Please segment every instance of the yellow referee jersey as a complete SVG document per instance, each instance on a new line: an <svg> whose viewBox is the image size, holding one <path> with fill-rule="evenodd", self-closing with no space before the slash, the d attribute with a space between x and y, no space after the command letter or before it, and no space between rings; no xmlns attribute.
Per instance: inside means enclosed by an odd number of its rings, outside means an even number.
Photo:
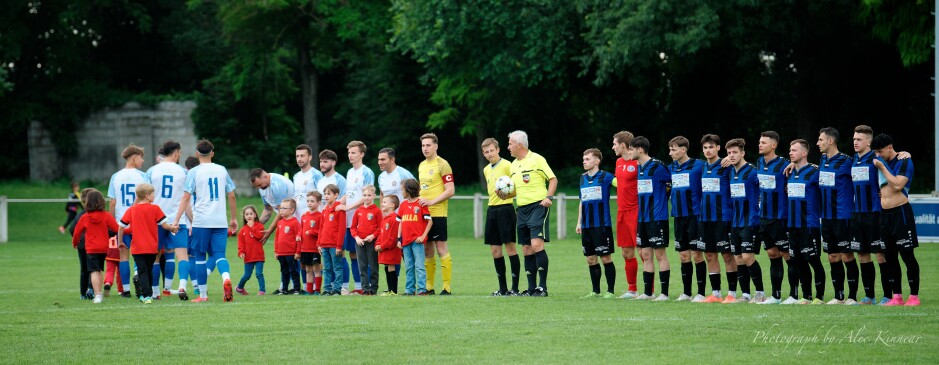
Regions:
<svg viewBox="0 0 939 365"><path fill-rule="evenodd" d="M445 191L445 183L454 183L453 176L451 167L447 161L439 156L431 161L426 160L420 163L419 168L420 198L429 200L437 197ZM449 199L431 206L429 208L432 217L447 217Z"/></svg>
<svg viewBox="0 0 939 365"><path fill-rule="evenodd" d="M549 180L556 177L545 159L541 155L529 150L527 156L523 159L517 159L511 163L511 177L515 185L517 206L522 206L541 201L547 197L547 186Z"/></svg>
<svg viewBox="0 0 939 365"><path fill-rule="evenodd" d="M512 204L512 199L500 199L495 192L496 182L499 177L506 176L511 176L511 163L505 160L500 158L500 160L494 164L488 164L484 167L483 171L487 184L489 199L488 205L490 206L508 204Z"/></svg>

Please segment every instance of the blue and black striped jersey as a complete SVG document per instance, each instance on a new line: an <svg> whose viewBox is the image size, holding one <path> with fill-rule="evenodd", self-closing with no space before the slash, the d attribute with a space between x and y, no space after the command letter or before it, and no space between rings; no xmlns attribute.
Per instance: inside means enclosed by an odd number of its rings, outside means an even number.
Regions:
<svg viewBox="0 0 939 365"><path fill-rule="evenodd" d="M761 206L760 207L760 218L769 219L787 219L788 204L786 193L786 178L784 171L789 161L779 156L767 162L762 155L757 160L757 176L759 181Z"/></svg>
<svg viewBox="0 0 939 365"><path fill-rule="evenodd" d="M730 198L730 171L734 168L730 167L722 167L720 159L712 164L705 163L701 178L702 192L701 214L699 216L699 221L708 222L730 222L733 214L733 210Z"/></svg>
<svg viewBox="0 0 939 365"><path fill-rule="evenodd" d="M671 217L677 217L696 216L700 215L701 181L701 174L705 161L694 159L690 159L683 163L674 160L669 166L671 173Z"/></svg>
<svg viewBox="0 0 939 365"><path fill-rule="evenodd" d="M788 210L788 227L795 228L818 228L820 225L820 208L819 171L817 166L813 164L807 164L800 169L796 169L791 172L787 182Z"/></svg>
<svg viewBox="0 0 939 365"><path fill-rule="evenodd" d="M731 174L730 187L733 211L732 227L754 227L759 225L759 181L757 177L756 168L750 164L746 164L738 170L731 168Z"/></svg>
<svg viewBox="0 0 939 365"><path fill-rule="evenodd" d="M908 180L903 190L903 195L908 196L913 177L914 167L911 159L898 159L895 155L894 160L886 161L882 158L878 157L885 165L894 176L906 176ZM878 173L880 187L887 185L886 179L882 173Z"/></svg>
<svg viewBox="0 0 939 365"><path fill-rule="evenodd" d="M854 212L858 213L881 212L881 205L879 196L878 173L877 169L873 164L873 160L877 157L874 151L870 151L862 156L856 154L853 159L851 173L854 190Z"/></svg>
<svg viewBox="0 0 939 365"><path fill-rule="evenodd" d="M646 222L668 220L668 189L671 179L669 170L662 162L656 159L650 159L644 164L639 166L639 175L637 181L637 188L639 200L639 207L638 222Z"/></svg>
<svg viewBox="0 0 939 365"><path fill-rule="evenodd" d="M851 176L851 158L845 154L839 153L831 157L822 154L819 168L819 185L821 193L821 219L849 219L853 211L854 198L853 193L854 193Z"/></svg>
<svg viewBox="0 0 939 365"><path fill-rule="evenodd" d="M610 192L611 187L615 178L614 174L601 170L591 176L584 172L580 180L580 198L582 207L581 222L581 228L606 227L611 227Z"/></svg>

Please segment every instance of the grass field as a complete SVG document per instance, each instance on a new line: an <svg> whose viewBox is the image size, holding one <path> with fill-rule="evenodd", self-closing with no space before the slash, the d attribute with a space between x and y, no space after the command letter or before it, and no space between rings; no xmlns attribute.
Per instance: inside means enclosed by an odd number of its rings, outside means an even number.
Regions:
<svg viewBox="0 0 939 365"><path fill-rule="evenodd" d="M939 328L937 289L939 245L926 244L916 251L922 268L921 308L821 306L776 306L663 303L578 298L589 291L589 280L578 239L547 243L550 259L549 298L494 298L487 296L497 285L488 248L472 237L471 201L451 203L450 233L454 264L454 297L362 297L236 296L234 303L222 303L217 272L210 279L211 302L196 305L170 298L145 307L135 300L113 297L96 306L78 299L77 258L67 239L55 230L64 218L61 204L12 205L10 211L10 242L0 246L0 363L173 362L183 360L213 363L279 362L374 363L435 362L476 363L606 363L632 361L673 363L728 362L936 363ZM15 197L58 197L68 190L64 185L35 185L0 183L0 195ZM269 251L265 273L270 290L278 284L278 266ZM681 291L677 254L669 252L673 270L671 289L672 299ZM244 272L232 239L228 247L235 280ZM626 288L621 259L617 258L617 293ZM257 292L257 283L253 276L246 289ZM239 199L239 204L258 204L257 200ZM763 254L761 264L769 266Z"/></svg>

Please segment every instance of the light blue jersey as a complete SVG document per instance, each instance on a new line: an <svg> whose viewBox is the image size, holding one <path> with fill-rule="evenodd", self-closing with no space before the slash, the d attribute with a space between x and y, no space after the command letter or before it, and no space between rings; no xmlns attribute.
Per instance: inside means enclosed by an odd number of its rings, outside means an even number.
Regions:
<svg viewBox="0 0 939 365"><path fill-rule="evenodd" d="M401 186L401 182L408 179L415 179L415 177L406 169L400 166L397 166L391 173L383 172L379 175L378 180L379 187L382 195L386 196L391 195L397 196L400 202L404 202L403 191Z"/></svg>
<svg viewBox="0 0 939 365"><path fill-rule="evenodd" d="M225 167L214 163L203 163L191 169L186 177L185 190L194 197L192 228L228 228L227 209L227 197L223 196L235 190L235 185Z"/></svg>
<svg viewBox="0 0 939 365"><path fill-rule="evenodd" d="M264 204L273 207L278 207L284 199L290 199L294 198L294 190L293 183L288 179L282 175L273 173L269 173L270 179L270 185L265 189L258 189L259 194L261 197Z"/></svg>
<svg viewBox="0 0 939 365"><path fill-rule="evenodd" d="M336 185L339 190L339 196L337 197L337 201L345 195L346 191L346 179L340 174L334 172L331 176L324 176L320 178L316 185L319 192L325 194L325 187L330 184ZM325 206L325 204L321 204L320 209L322 210Z"/></svg>
<svg viewBox="0 0 939 365"><path fill-rule="evenodd" d="M295 216L299 219L307 212L306 201L306 194L312 191L318 191L317 184L320 179L322 179L323 175L320 171L314 168L310 168L307 172L299 171L293 175L293 186L295 194L295 199L297 203L297 207Z"/></svg>
<svg viewBox="0 0 939 365"><path fill-rule="evenodd" d="M346 176L347 183L345 193L347 205L355 204L362 199L362 188L367 185L375 185L375 176L372 170L363 164L358 169L350 168ZM357 209L353 209L346 212L347 228L351 227L354 216Z"/></svg>
<svg viewBox="0 0 939 365"><path fill-rule="evenodd" d="M133 205L136 199L136 188L139 184L148 182L143 171L131 168L125 168L113 174L110 180L107 194L108 198L116 200L114 216L117 221L121 220L125 211Z"/></svg>
<svg viewBox="0 0 939 365"><path fill-rule="evenodd" d="M154 204L159 206L167 218L169 222L174 222L184 190L184 186L187 173L183 167L176 163L164 161L148 169L145 175L145 180L149 183L154 186L155 192ZM180 219L181 224L185 219Z"/></svg>

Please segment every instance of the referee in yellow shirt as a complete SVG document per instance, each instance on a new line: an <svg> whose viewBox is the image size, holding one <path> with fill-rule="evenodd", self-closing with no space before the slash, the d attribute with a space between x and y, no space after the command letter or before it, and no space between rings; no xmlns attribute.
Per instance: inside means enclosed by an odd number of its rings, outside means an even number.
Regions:
<svg viewBox="0 0 939 365"><path fill-rule="evenodd" d="M557 186L557 178L544 158L540 155L529 150L528 134L519 130L509 134L508 150L516 160L512 162L510 169L515 189L513 193L507 195L499 193L500 197L504 199L515 197L517 205L517 227L518 241L523 247L525 267L529 288L521 296L533 296L544 297L548 296L547 289L548 257L544 249L544 243L549 241L549 212ZM537 272L540 285L535 287L535 272Z"/></svg>
<svg viewBox="0 0 939 365"><path fill-rule="evenodd" d="M483 168L489 197L485 228L485 243L490 247L499 283L499 289L491 294L494 296L517 296L520 273L520 263L516 247L516 225L517 218L512 199L502 199L496 193L496 181L501 177L511 175L511 163L501 157L498 140L492 138L486 138L481 145L482 153L489 163ZM503 243L510 262L512 277L512 288L508 290L506 275L506 265L502 247Z"/></svg>
<svg viewBox="0 0 939 365"><path fill-rule="evenodd" d="M426 159L419 164L420 200L421 205L428 206L433 224L428 234L427 243L425 247L425 264L427 276L426 288L428 296L435 294L434 287L435 283L436 261L434 254L435 249L440 258L442 274L443 285L440 295L449 295L453 292L451 287L452 273L452 259L448 251L447 242L447 223L448 199L454 195L455 191L452 169L447 161L437 155L438 145L438 137L432 133L426 133L420 137L422 152Z"/></svg>

